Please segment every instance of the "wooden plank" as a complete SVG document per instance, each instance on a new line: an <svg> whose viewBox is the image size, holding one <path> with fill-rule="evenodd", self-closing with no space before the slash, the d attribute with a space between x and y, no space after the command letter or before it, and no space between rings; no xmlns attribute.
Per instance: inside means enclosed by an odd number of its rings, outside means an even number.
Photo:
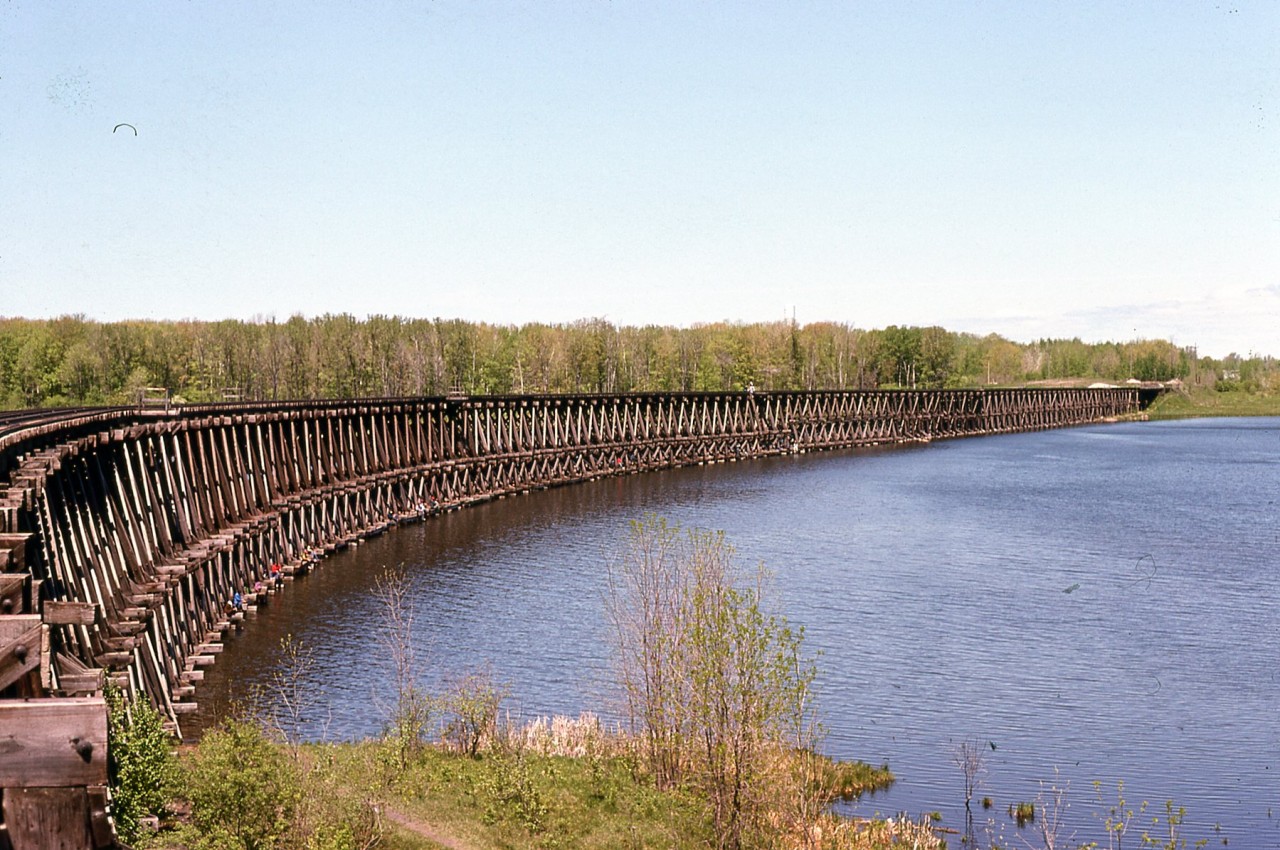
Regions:
<svg viewBox="0 0 1280 850"><path fill-rule="evenodd" d="M69 694L80 693L93 693L103 690L104 672L102 668L90 668L84 672L60 674L58 683L61 689Z"/></svg>
<svg viewBox="0 0 1280 850"><path fill-rule="evenodd" d="M129 651L135 649L139 642L134 636L107 636L101 638L102 644L107 651L114 652Z"/></svg>
<svg viewBox="0 0 1280 850"><path fill-rule="evenodd" d="M24 590L30 575L25 573L0 573L0 614L19 614L24 613Z"/></svg>
<svg viewBox="0 0 1280 850"><path fill-rule="evenodd" d="M99 697L0 700L0 787L5 788L6 807L12 789L98 785L107 783L107 714L105 701Z"/></svg>
<svg viewBox="0 0 1280 850"><path fill-rule="evenodd" d="M146 626L145 622L137 620L122 620L116 623L115 628L116 632L122 636L136 636L145 630Z"/></svg>
<svg viewBox="0 0 1280 850"><path fill-rule="evenodd" d="M94 842L90 824L90 806L86 788L56 787L6 788L3 799L3 817L9 840L15 850L84 850L100 845Z"/></svg>
<svg viewBox="0 0 1280 850"><path fill-rule="evenodd" d="M50 640L50 629L44 625L41 629L40 668L40 680L41 690L31 696L45 696L52 687L52 668L51 664L52 654Z"/></svg>
<svg viewBox="0 0 1280 850"><path fill-rule="evenodd" d="M106 848L116 846L115 830L109 815L109 797L107 787L103 785L87 787L89 807L90 826L95 848Z"/></svg>
<svg viewBox="0 0 1280 850"><path fill-rule="evenodd" d="M11 532L9 533L0 533L0 569L16 572L26 569L30 561L30 547L34 535L29 532L23 532L17 533Z"/></svg>
<svg viewBox="0 0 1280 850"><path fill-rule="evenodd" d="M31 671L39 668L41 661L42 629L39 616L34 615L15 615L11 616L0 616L0 691L10 686Z"/></svg>
<svg viewBox="0 0 1280 850"><path fill-rule="evenodd" d="M96 619L97 607L96 603L80 602L63 602L50 600L44 602L42 613L44 622L54 625L92 625Z"/></svg>
<svg viewBox="0 0 1280 850"><path fill-rule="evenodd" d="M96 655L95 659L97 664L107 667L126 667L132 660L133 656L132 652L126 651L104 651Z"/></svg>

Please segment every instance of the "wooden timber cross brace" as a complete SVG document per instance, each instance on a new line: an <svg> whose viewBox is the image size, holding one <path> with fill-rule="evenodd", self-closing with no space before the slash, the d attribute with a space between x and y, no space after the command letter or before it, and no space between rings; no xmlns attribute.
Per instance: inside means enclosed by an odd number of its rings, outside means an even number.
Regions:
<svg viewBox="0 0 1280 850"><path fill-rule="evenodd" d="M0 700L0 848L106 848L114 844L114 831L107 815L107 710L102 696L56 697L50 693L50 628L94 618L94 607L83 602L39 603L40 584L25 567L33 534L0 533L0 694L13 693L13 698ZM64 682L64 692L101 693L102 671L85 671L78 682Z"/></svg>
<svg viewBox="0 0 1280 850"><path fill-rule="evenodd" d="M494 498L613 475L790 453L1064 427L1138 413L1157 391L1124 388L684 393L421 398L137 407L0 413L0 850L105 848L114 840L107 815L105 682L150 700L178 732L181 716L195 709L196 687L222 648L221 639L326 554L402 523Z"/></svg>

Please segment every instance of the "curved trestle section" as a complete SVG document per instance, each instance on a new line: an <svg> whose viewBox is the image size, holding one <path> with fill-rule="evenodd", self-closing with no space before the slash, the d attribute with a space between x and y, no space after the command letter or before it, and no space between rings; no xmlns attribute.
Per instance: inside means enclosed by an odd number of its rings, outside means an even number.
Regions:
<svg viewBox="0 0 1280 850"><path fill-rule="evenodd" d="M900 391L396 399L193 407L164 411L124 411L61 431L47 428L36 442L12 443L3 459L10 475L0 495L0 593L5 605L0 630L0 696L84 696L99 693L107 676L129 692L146 694L176 722L193 705L194 686L217 649L217 637L243 613L227 605L236 593L251 607L255 594L276 583L273 563L290 575L314 556L437 506L450 507L530 489L658 468L792 452L1051 428L1093 422L1136 412L1145 399L1131 389ZM16 663L13 648L29 646Z"/></svg>

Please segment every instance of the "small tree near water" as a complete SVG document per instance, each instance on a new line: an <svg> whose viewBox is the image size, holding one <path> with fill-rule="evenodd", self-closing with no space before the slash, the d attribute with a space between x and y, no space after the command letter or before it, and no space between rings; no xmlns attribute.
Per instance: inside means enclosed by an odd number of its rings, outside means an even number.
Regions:
<svg viewBox="0 0 1280 850"><path fill-rule="evenodd" d="M413 638L413 608L408 578L403 573L388 570L376 581L375 592L383 610L383 626L380 640L392 663L395 689L394 702L382 707L386 718L386 737L396 769L404 770L417 755L423 746L436 703L426 688L421 684Z"/></svg>
<svg viewBox="0 0 1280 850"><path fill-rule="evenodd" d="M488 666L468 673L452 683L443 701L452 717L445 727L445 739L459 752L474 757L478 756L483 743L492 738L495 732L501 703L507 694L507 687L496 680Z"/></svg>
<svg viewBox="0 0 1280 850"><path fill-rule="evenodd" d="M747 835L767 829L766 815L799 796L815 793L807 782L797 785L793 772L781 767L786 753L814 748L817 731L811 697L815 667L802 653L803 632L791 630L784 617L766 612L764 605L765 573L740 571L723 533L685 531L652 517L632 524L628 549L610 568L610 610L623 685L634 730L642 736L645 762L660 788L692 783L706 795L720 848L739 848Z"/></svg>

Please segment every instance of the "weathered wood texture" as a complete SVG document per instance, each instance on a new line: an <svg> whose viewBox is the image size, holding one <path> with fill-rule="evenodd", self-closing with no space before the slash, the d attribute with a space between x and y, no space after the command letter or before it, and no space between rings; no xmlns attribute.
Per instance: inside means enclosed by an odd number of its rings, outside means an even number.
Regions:
<svg viewBox="0 0 1280 850"><path fill-rule="evenodd" d="M0 791L0 811L3 815L1 843L6 836L13 850L92 850L114 846L114 835L106 814L106 791L104 786L92 787L37 787L7 788Z"/></svg>
<svg viewBox="0 0 1280 850"><path fill-rule="evenodd" d="M43 628L39 615L0 615L0 692L18 682L26 675L40 668Z"/></svg>
<svg viewBox="0 0 1280 850"><path fill-rule="evenodd" d="M98 697L0 700L0 787L75 787L105 785L107 778L107 736L105 703Z"/></svg>

